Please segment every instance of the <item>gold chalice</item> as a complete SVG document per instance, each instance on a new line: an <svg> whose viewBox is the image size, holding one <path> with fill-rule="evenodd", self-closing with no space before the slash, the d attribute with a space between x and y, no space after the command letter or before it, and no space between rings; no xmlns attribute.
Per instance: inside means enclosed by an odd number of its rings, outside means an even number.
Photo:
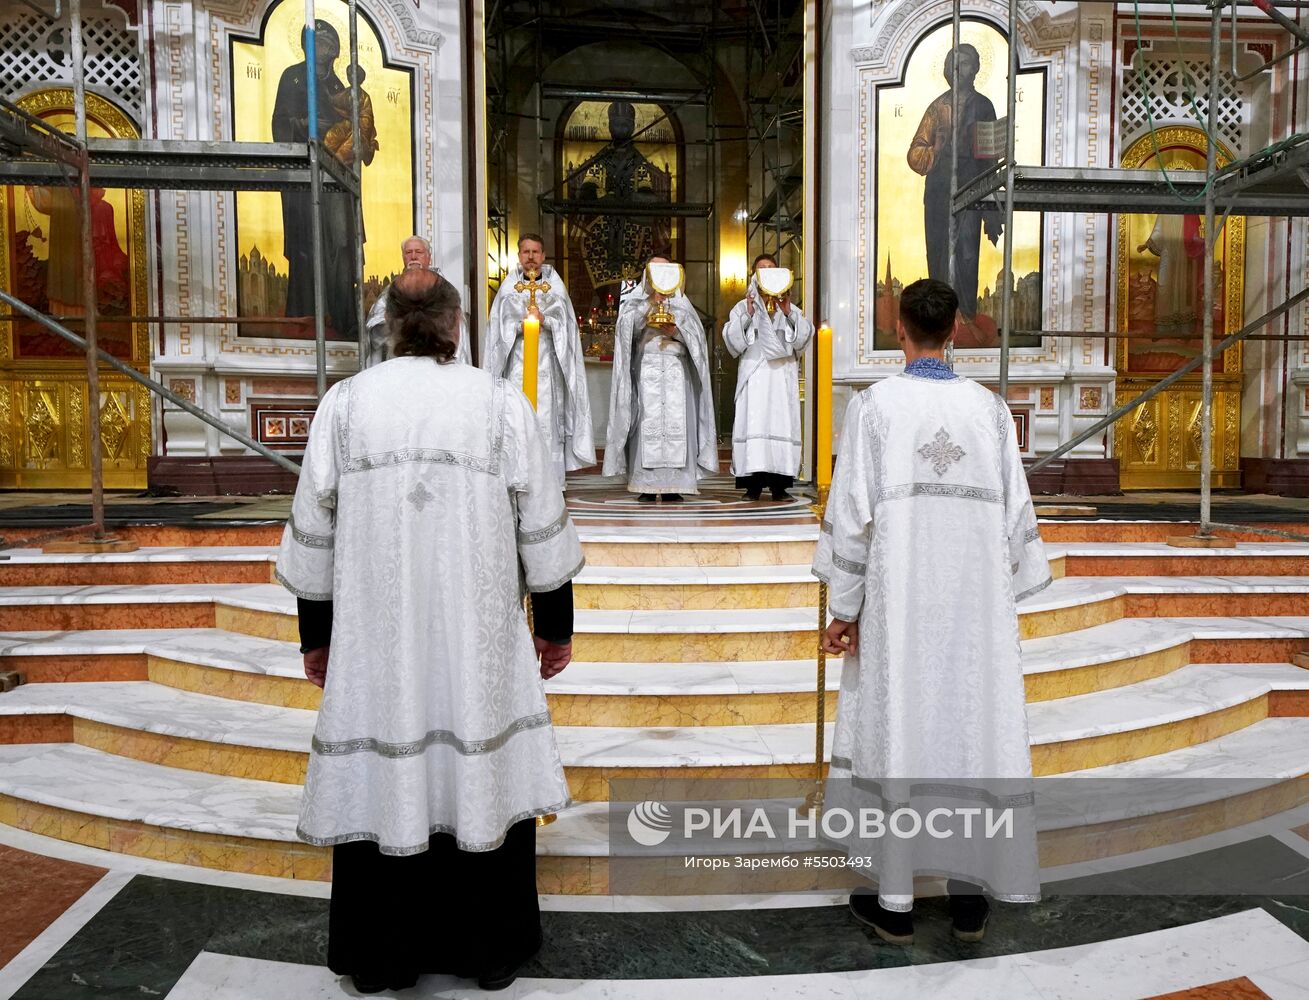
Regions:
<svg viewBox="0 0 1309 1000"><path fill-rule="evenodd" d="M766 310L770 317L774 315L781 299L790 291L794 279L792 271L788 268L776 267L772 268L760 268L756 273L756 282Z"/></svg>
<svg viewBox="0 0 1309 1000"><path fill-rule="evenodd" d="M684 280L683 269L679 263L653 262L647 265L645 278L647 286L650 290L660 296L647 318L647 325L654 326L676 325L676 319L669 309L667 303L668 298L680 291Z"/></svg>

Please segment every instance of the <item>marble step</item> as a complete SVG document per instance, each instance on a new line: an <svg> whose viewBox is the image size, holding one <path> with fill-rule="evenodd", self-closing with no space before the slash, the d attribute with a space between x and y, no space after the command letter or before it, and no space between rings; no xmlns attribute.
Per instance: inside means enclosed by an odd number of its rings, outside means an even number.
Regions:
<svg viewBox="0 0 1309 1000"><path fill-rule="evenodd" d="M9 742L72 742L172 766L293 783L302 781L316 716L313 711L218 698L148 682L27 684L0 698L0 730ZM1268 717L1309 713L1309 672L1288 664L1197 664L1140 684L1029 707L1034 773L1051 774L1122 761L1210 740ZM575 797L585 800L606 798L608 779L649 776L671 770L688 776L791 777L796 766L813 766L813 722L690 726L644 726L564 725L556 722L555 734Z"/></svg>
<svg viewBox="0 0 1309 1000"><path fill-rule="evenodd" d="M283 520L270 520L244 524L182 525L123 525L115 528L115 533L147 547L276 546L282 536ZM1039 517L1038 523L1046 543L1166 543L1169 538L1194 534L1197 526L1194 522L1143 520L1074 519ZM815 540L817 523L815 519L802 525L815 533L791 538L758 535L762 528L782 527L793 531L793 525L750 525L746 523L699 526L705 534L697 538L684 533L681 541L704 545L733 541L711 533L715 531L749 531L753 545L781 542L806 544L811 552ZM590 523L587 517L580 516L575 519L584 543L623 544L621 528ZM1223 537L1240 542L1265 543L1275 540L1252 527L1244 532L1223 532ZM689 533L691 526L679 524L665 529L662 537L631 543L648 545L679 540L667 531ZM1260 526L1302 533L1306 526L1301 522L1286 522ZM651 559L676 558L673 554L659 554L650 549L646 553ZM780 563L809 561L806 557L772 560ZM625 527L641 528L634 520ZM628 559L637 555L629 550Z"/></svg>
<svg viewBox="0 0 1309 1000"><path fill-rule="evenodd" d="M0 665L25 672L30 682L148 680L199 693L288 707L317 708L320 692L304 679L297 644L218 629L131 629L0 633ZM812 718L812 692L817 670L812 659L663 663L651 662L576 662L546 685L557 723L625 725L710 724L805 721ZM1024 640L1021 644L1028 700L1036 702L1114 688L1165 675L1189 663L1275 663L1288 661L1309 647L1309 617L1276 616L1261 618L1157 618L1123 619L1056 636ZM836 690L842 661L828 658L828 691Z"/></svg>
<svg viewBox="0 0 1309 1000"><path fill-rule="evenodd" d="M70 630L130 628L218 628L287 641L297 639L294 597L280 586L258 584L0 587L0 630ZM817 628L816 608L747 608L724 610L580 610L576 617L575 657L580 661L663 662L795 659L812 657ZM1309 606L1309 577L1125 577L1063 578L1019 605L1020 631L1023 639L1062 634L1126 618L1300 614Z"/></svg>
<svg viewBox="0 0 1309 1000"><path fill-rule="evenodd" d="M1241 543L1236 547L1224 549L1178 548L1162 543L1134 542L1107 542L1057 543L1048 545L1047 550L1052 562L1062 561L1064 576L1124 576L1133 575L1166 576L1214 575L1229 576L1309 576L1309 543L1281 542Z"/></svg>
<svg viewBox="0 0 1309 1000"><path fill-rule="evenodd" d="M605 567L592 561L574 581L577 608L628 610L815 606L819 585L810 571L810 564L726 566L677 565L664 567L619 566ZM10 550L0 562L0 586L101 586L275 583L273 568L277 551L275 547L149 548L134 552L97 555L44 553L34 549Z"/></svg>
<svg viewBox="0 0 1309 1000"><path fill-rule="evenodd" d="M1309 647L1309 616L1285 616L1255 617L1156 617L1126 618L1062 634L1026 639L1021 642L1027 698L1032 703L1117 688L1167 674L1189 663L1284 663Z"/></svg>
<svg viewBox="0 0 1309 1000"><path fill-rule="evenodd" d="M323 880L329 878L329 852L297 842L294 833L301 789L292 785L169 768L69 744L0 745L0 823L96 848L231 871ZM1309 720L1269 719L1214 742L1085 773L1107 784L1130 778L1143 794L1121 793L1091 815L1075 800L1076 786L1052 810L1042 806L1041 860L1047 867L1110 856L1200 836L1257 820L1309 800ZM604 892L608 890L608 805L580 802L538 833L538 874L543 891ZM1175 789L1171 795L1159 796L1161 786Z"/></svg>
<svg viewBox="0 0 1309 1000"><path fill-rule="evenodd" d="M578 530L589 565L610 567L621 566L669 567L677 566L734 567L781 565L806 565L811 563L818 536L818 524L815 518L805 522L771 525L732 524L724 525L666 524L647 526L634 523L608 526L578 521Z"/></svg>
<svg viewBox="0 0 1309 1000"><path fill-rule="evenodd" d="M605 565L598 550L588 552L589 565L577 579L577 606L596 609L766 607L797 606L816 602L817 586L809 570L809 563L726 565L688 560L682 565ZM0 561L0 586L261 583L271 583L276 546L191 546L187 547L146 547L130 553L82 554L46 554L37 549L10 549ZM1052 543L1048 548L1053 576L1166 576L1209 575L1274 576L1305 575L1309 569L1309 543L1243 543L1236 549L1180 549L1160 543ZM586 545L667 545L724 543L613 542L608 532L605 541Z"/></svg>
<svg viewBox="0 0 1309 1000"><path fill-rule="evenodd" d="M38 549L14 549L5 551L0 562L0 587L58 585L64 586L185 584L190 583L273 583L272 564L276 556L276 548L268 546L227 546L192 546L146 547L133 552L84 554L78 553L45 553Z"/></svg>

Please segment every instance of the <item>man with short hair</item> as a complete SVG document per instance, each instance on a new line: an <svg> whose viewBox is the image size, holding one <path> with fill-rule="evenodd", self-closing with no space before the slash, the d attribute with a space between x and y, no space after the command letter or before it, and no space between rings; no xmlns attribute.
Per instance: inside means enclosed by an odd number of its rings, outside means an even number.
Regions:
<svg viewBox="0 0 1309 1000"><path fill-rule="evenodd" d="M595 465L590 405L577 319L561 274L545 262L544 240L536 233L523 233L518 240L518 266L503 278L490 310L482 368L522 386L523 362L523 323L529 312L540 321L537 394L537 417L548 448L559 490L564 490L566 473Z"/></svg>
<svg viewBox="0 0 1309 1000"><path fill-rule="evenodd" d="M946 825L980 805L1012 809L1012 838L985 838L969 825L958 834L905 839L845 837L836 840L878 884L878 894L853 894L850 909L885 941L911 943L914 875L948 875L955 938L981 941L989 909L983 890L1004 901L1023 902L1040 898L1024 687L1015 604L1052 583L1007 403L984 387L949 370L943 351L953 331L958 300L948 284L924 278L902 292L897 334L907 360L905 371L860 393L849 405L813 572L828 584L831 622L821 641L826 652L849 657L842 678L825 806L931 814L936 807L948 808Z"/></svg>
<svg viewBox="0 0 1309 1000"><path fill-rule="evenodd" d="M785 501L801 464L802 430L799 399L799 361L813 333L813 326L787 294L780 298L772 315L753 275L744 300L734 305L722 335L728 351L739 360L735 400L731 471L749 500L759 500L764 489L770 489L773 501ZM767 253L756 257L751 272L756 275L761 267L777 267L775 258Z"/></svg>
<svg viewBox="0 0 1309 1000"><path fill-rule="evenodd" d="M391 357L388 336L386 314L390 285L379 296L370 310L366 323L367 343L360 365L361 369L371 367ZM427 269L441 277L439 269L431 266L431 247L427 239L413 234L401 243L403 270ZM468 341L466 323L461 316L459 341L456 359L460 363L471 364L471 353Z"/></svg>

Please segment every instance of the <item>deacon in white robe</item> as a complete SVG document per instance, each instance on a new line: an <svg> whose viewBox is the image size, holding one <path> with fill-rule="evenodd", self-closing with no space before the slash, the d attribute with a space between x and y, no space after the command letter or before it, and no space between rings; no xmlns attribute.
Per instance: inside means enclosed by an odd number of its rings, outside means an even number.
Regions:
<svg viewBox="0 0 1309 1000"><path fill-rule="evenodd" d="M488 962L522 960L540 943L535 891L532 818L565 809L570 799L540 675L568 637L532 640L523 605L524 593L559 592L584 566L579 540L564 505L531 406L518 387L452 359L459 297L421 272L397 277L396 290L422 284L428 297L408 298L406 309L443 302L447 357L411 355L426 348L399 337L397 357L332 386L317 409L276 567L277 578L302 600L302 635L305 607L331 602L324 691L310 754L297 833L313 845L368 849L377 885L416 883L410 894L443 892L477 867L479 854L513 848L495 870L515 872L516 885L499 896L492 874L484 872L487 915L476 920L481 897L445 902L481 949L504 945ZM424 914L371 912L363 902L337 914L337 894L366 896L369 884L347 889L338 853L329 955L357 956L369 922L386 928L381 947L402 952L381 963L388 983L427 971L482 976L488 972L466 947L451 956L425 902ZM405 921L426 929L407 954ZM361 975L352 958L330 962L335 971ZM334 935L338 919L353 921L351 934ZM393 319L393 334L408 332Z"/></svg>
<svg viewBox="0 0 1309 1000"><path fill-rule="evenodd" d="M504 278L491 307L482 368L521 387L523 366L523 322L528 310L530 292L514 290L516 285L527 282L529 273L538 273L538 281L549 285L548 291L537 291L536 300L541 317L538 380L537 417L550 454L557 487L563 491L566 473L595 465L590 406L577 321L569 295L559 273L544 261L544 248L537 237L525 234L519 241L519 267Z"/></svg>
<svg viewBox="0 0 1309 1000"><path fill-rule="evenodd" d="M615 348L603 475L628 477L628 490L652 501L659 495L671 500L698 493L698 479L718 472L717 441L709 379L706 336L696 308L681 290L667 297L651 289L648 277L623 297L615 332ZM675 319L675 324L650 326L649 319L660 300ZM653 258L651 263L670 266L664 258Z"/></svg>
<svg viewBox="0 0 1309 1000"><path fill-rule="evenodd" d="M815 328L795 304L784 298L770 317L755 278L750 279L746 298L733 307L723 333L726 348L739 362L735 399L731 471L750 499L757 499L766 486L775 500L784 500L800 468L802 451L802 427L799 397L800 360ZM770 257L757 258L754 268L775 266Z"/></svg>
<svg viewBox="0 0 1309 1000"><path fill-rule="evenodd" d="M901 305L901 337L911 322L940 340L923 353L908 342L906 371L860 393L849 405L813 572L828 584L831 624L823 641L829 652L855 647L843 670L826 803L828 808L912 808L923 818L932 808L1012 808L1012 838L848 837L838 842L878 881L878 898L852 896L851 908L888 941L912 940L913 875L948 876L957 938L979 941L987 917L982 890L1004 901L1033 901L1039 896L1031 770L1016 604L1052 582L1007 405L988 389L947 369L941 350L953 327L957 298L946 284L928 279L907 287ZM956 830L960 815L954 811L937 828ZM980 835L986 817L978 815L975 830Z"/></svg>
<svg viewBox="0 0 1309 1000"><path fill-rule="evenodd" d="M366 345L360 365L360 369L371 367L390 358L391 354L386 316L390 289L388 285L381 293L370 310L366 320ZM431 266L431 245L423 238L415 235L407 238L401 245L404 270L426 269L440 275L439 269ZM471 364L471 353L468 341L466 325L461 318L459 342L456 358L460 363Z"/></svg>

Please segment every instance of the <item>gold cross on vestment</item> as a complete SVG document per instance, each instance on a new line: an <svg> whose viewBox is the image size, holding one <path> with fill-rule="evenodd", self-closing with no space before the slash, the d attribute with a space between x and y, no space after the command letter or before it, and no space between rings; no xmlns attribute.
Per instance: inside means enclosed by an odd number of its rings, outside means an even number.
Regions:
<svg viewBox="0 0 1309 1000"><path fill-rule="evenodd" d="M528 310L536 309L536 295L538 291L544 293L552 290L549 282L539 280L539 274L535 272L527 272L525 281L520 280L513 286L516 292L521 293L525 291L529 292Z"/></svg>

